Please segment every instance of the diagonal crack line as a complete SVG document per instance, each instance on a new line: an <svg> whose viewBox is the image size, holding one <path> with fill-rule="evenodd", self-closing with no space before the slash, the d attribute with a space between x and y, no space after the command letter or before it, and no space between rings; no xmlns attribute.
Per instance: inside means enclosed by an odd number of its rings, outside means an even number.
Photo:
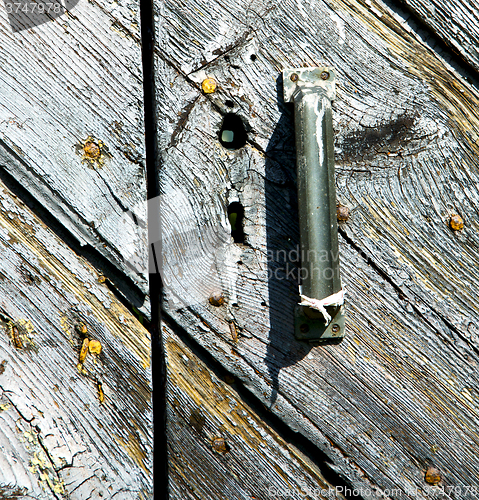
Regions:
<svg viewBox="0 0 479 500"><path fill-rule="evenodd" d="M167 149L176 147L179 141L179 136L186 127L188 119L194 107L200 98L202 94L198 94L194 100L186 106L181 114L180 118L176 125L175 129L171 135L170 141L167 147Z"/></svg>
<svg viewBox="0 0 479 500"><path fill-rule="evenodd" d="M441 332L437 328L420 310L413 302L410 297L406 295L404 290L398 285L394 281L385 270L381 268L380 264L374 261L372 257L362 250L360 246L348 235L344 229L339 228L338 231L346 243L359 253L360 256L397 292L398 296L405 295L414 311L431 329L439 335L442 336ZM408 291L414 298L419 300L443 322L446 327L457 335L469 345L479 355L479 349L473 345L470 344L468 339L463 335L459 329L455 326L442 314L422 298L412 291Z"/></svg>

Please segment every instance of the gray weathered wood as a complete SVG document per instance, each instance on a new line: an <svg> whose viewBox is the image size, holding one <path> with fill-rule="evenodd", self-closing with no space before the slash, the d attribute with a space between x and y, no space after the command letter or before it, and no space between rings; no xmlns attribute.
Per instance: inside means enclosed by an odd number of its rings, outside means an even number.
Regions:
<svg viewBox="0 0 479 500"><path fill-rule="evenodd" d="M412 12L424 23L447 45L457 54L458 54L477 71L479 68L479 29L477 25L477 21L479 17L479 11L475 2L465 1L461 0L452 2L447 1L425 0L401 0L401 2L406 8Z"/></svg>
<svg viewBox="0 0 479 500"><path fill-rule="evenodd" d="M0 189L0 485L1 498L58 499L68 498L72 500L109 498L127 500L152 498L152 432L150 346L148 333L137 320L114 296L97 270L75 254L1 184ZM100 342L102 347L100 355L89 353L82 366L77 366L84 337Z"/></svg>
<svg viewBox="0 0 479 500"><path fill-rule="evenodd" d="M0 164L64 225L84 245L91 245L127 275L144 294L148 293L147 272L146 192L144 150L142 71L139 23L139 3L121 0L117 2L80 2L67 14L29 30L13 33L3 8L0 24L1 55ZM102 141L100 148L95 150L87 143Z"/></svg>
<svg viewBox="0 0 479 500"><path fill-rule="evenodd" d="M211 12L209 3L184 3L181 9L166 3L157 37L160 42L157 64L164 168L160 180L164 201L165 309L192 337L241 380L265 405L329 456L334 468L367 498L374 498L372 491L399 488L401 496L425 499L429 495L423 473L431 463L441 470L443 486L460 486L462 499L475 496L468 488L478 485L477 432L477 312L477 226L479 173L473 159L477 153L477 92L409 31L385 6L350 2L283 2L246 19L243 33L219 29L223 23L233 22L236 7L225 2L219 16L210 16L208 32L202 28L203 18L193 12ZM348 296L348 335L341 345L315 348L295 341L292 332L294 305L297 301L297 280L283 276L286 264L295 267L294 256L278 252L296 250L298 242L292 120L291 109L282 104L280 70L304 65L334 65L340 82L334 116L339 201L351 208L352 218L342 226L341 256L343 277ZM248 131L248 145L236 151L226 151L217 140L224 113L233 111L242 117ZM245 244L235 244L222 233L230 231L226 207L237 200L245 206ZM448 229L449 216L458 212L467 223L463 233ZM201 81L208 76L217 79L217 92L207 95L201 94ZM224 293L226 305L216 307L207 300L214 289ZM201 252L187 254L188 243L203 247ZM213 249L205 235L220 234ZM248 11L246 2L237 11Z"/></svg>
<svg viewBox="0 0 479 500"><path fill-rule="evenodd" d="M170 484L171 498L196 499L201 500L222 498L243 499L276 497L280 494L286 497L288 492L302 492L318 499L323 499L337 492L337 498L344 498L339 490L325 480L318 468L291 443L287 442L262 420L255 410L244 403L235 389L216 376L180 339L173 329L165 324L163 330L168 362L168 430L170 458Z"/></svg>

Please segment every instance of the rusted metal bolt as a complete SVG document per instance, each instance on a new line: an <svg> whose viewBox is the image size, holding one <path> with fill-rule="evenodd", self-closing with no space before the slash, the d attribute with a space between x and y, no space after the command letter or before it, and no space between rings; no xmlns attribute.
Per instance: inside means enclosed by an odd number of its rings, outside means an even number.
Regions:
<svg viewBox="0 0 479 500"><path fill-rule="evenodd" d="M464 224L463 220L460 215L456 214L452 214L450 218L449 224L452 230L459 231L464 228Z"/></svg>
<svg viewBox="0 0 479 500"><path fill-rule="evenodd" d="M343 205L339 204L337 206L337 220L343 222L348 220L350 216L350 212L349 208Z"/></svg>
<svg viewBox="0 0 479 500"><path fill-rule="evenodd" d="M225 439L220 437L215 437L212 442L212 449L218 453L225 453L229 450L228 449Z"/></svg>
<svg viewBox="0 0 479 500"><path fill-rule="evenodd" d="M206 78L202 83L202 89L205 94L209 94L215 92L217 86L216 81L212 78Z"/></svg>
<svg viewBox="0 0 479 500"><path fill-rule="evenodd" d="M99 145L94 142L89 141L85 143L83 148L85 156L89 158L94 159L99 158L101 154L101 151Z"/></svg>
<svg viewBox="0 0 479 500"><path fill-rule="evenodd" d="M224 297L222 293L220 292L214 292L210 295L209 300L210 304L214 306L220 306L224 304Z"/></svg>
<svg viewBox="0 0 479 500"><path fill-rule="evenodd" d="M340 328L341 327L337 324L333 324L331 329L333 333L335 333L339 332Z"/></svg>
<svg viewBox="0 0 479 500"><path fill-rule="evenodd" d="M326 80L328 80L330 76L330 73L327 71L322 71L320 75L321 79Z"/></svg>
<svg viewBox="0 0 479 500"><path fill-rule="evenodd" d="M290 76L291 81L295 82L298 81L299 77L298 74L294 73Z"/></svg>
<svg viewBox="0 0 479 500"><path fill-rule="evenodd" d="M434 485L436 485L442 480L440 472L437 468L433 467L429 467L425 475L425 481L429 484Z"/></svg>

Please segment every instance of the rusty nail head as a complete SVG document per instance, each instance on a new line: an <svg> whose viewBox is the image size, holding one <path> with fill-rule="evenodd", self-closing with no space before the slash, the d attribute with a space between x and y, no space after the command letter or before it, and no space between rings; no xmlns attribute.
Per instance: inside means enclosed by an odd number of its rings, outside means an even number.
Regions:
<svg viewBox="0 0 479 500"><path fill-rule="evenodd" d="M298 81L299 77L298 74L294 73L290 76L291 81L295 82Z"/></svg>
<svg viewBox="0 0 479 500"><path fill-rule="evenodd" d="M206 78L202 83L202 89L205 94L209 94L215 92L217 86L216 81L212 78Z"/></svg>
<svg viewBox="0 0 479 500"><path fill-rule="evenodd" d="M341 327L337 324L333 324L331 330L332 328L332 332L335 333L339 332L340 328Z"/></svg>
<svg viewBox="0 0 479 500"><path fill-rule="evenodd" d="M217 437L213 439L212 446L214 450L215 451L219 453L226 453L228 450L228 446L226 443L225 439L220 437Z"/></svg>
<svg viewBox="0 0 479 500"><path fill-rule="evenodd" d="M214 306L220 306L224 304L224 297L222 293L220 292L214 292L210 295L209 300L210 304Z"/></svg>
<svg viewBox="0 0 479 500"><path fill-rule="evenodd" d="M348 220L350 215L350 211L348 207L344 206L345 205L338 204L337 207L337 217L338 221L343 221L343 222Z"/></svg>
<svg viewBox="0 0 479 500"><path fill-rule="evenodd" d="M449 224L451 228L452 229L458 231L462 230L464 228L464 224L463 220L461 216L457 214L453 214L450 218Z"/></svg>
<svg viewBox="0 0 479 500"><path fill-rule="evenodd" d="M326 80L328 80L330 76L330 73L327 71L323 71L320 76L321 76L321 79Z"/></svg>
<svg viewBox="0 0 479 500"><path fill-rule="evenodd" d="M434 485L436 485L442 480L440 472L437 468L433 467L429 467L425 475L425 481L429 484Z"/></svg>

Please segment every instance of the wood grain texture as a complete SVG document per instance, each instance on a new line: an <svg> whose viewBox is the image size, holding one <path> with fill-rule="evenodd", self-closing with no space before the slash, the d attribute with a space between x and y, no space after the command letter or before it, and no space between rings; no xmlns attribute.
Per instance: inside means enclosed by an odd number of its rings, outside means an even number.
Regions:
<svg viewBox="0 0 479 500"><path fill-rule="evenodd" d="M479 93L380 3L351 1L345 2L284 2L249 23L251 30L245 40L239 36L225 45L216 40L216 52L197 49L206 61L196 65L176 47L195 42L185 25L174 32L175 43L162 45L157 55L164 170L159 178L164 200L163 223L165 247L165 311L274 412L329 456L333 468L363 493L363 498L376 498L375 491L398 490L390 497L427 498L430 493L423 474L431 463L441 470L443 487L461 487L459 498L473 498L479 467L474 449L478 439L475 423L478 418L477 393L477 226L479 173L474 159L478 148L476 109ZM296 255L298 241L292 110L282 103L280 73L286 67L334 65L340 85L334 107L338 200L351 209L351 218L340 228L342 273L348 296L347 336L341 345L316 348L295 341L293 334L293 305L297 302ZM218 141L223 115L233 111L243 118L248 135L248 145L236 151L225 150ZM244 245L223 236L231 231L226 207L237 200L244 206ZM162 41L172 23L181 26L185 17L166 4L167 24L160 24L157 38ZM467 223L462 233L448 228L449 217L458 212ZM203 96L200 85L208 75L218 82L217 92ZM224 293L225 305L216 307L207 300L214 288ZM207 12L208 4L183 4L183 10ZM235 8L225 2L224 17Z"/></svg>
<svg viewBox="0 0 479 500"><path fill-rule="evenodd" d="M479 12L477 6L474 2L460 1L456 2L439 2L435 0L401 0L401 4L416 16L421 22L425 24L447 45L457 54L477 71L479 68L479 52L478 48L479 40L479 30L477 26L477 20L479 17Z"/></svg>
<svg viewBox="0 0 479 500"><path fill-rule="evenodd" d="M1 185L0 190L0 493L1 498L50 499L152 499L152 434L150 346L148 333L109 290L103 277L90 265L76 255L46 227L16 198ZM100 354L87 353L84 363L78 367L80 350L85 338L101 343Z"/></svg>
<svg viewBox="0 0 479 500"><path fill-rule="evenodd" d="M327 498L334 492L340 500L344 496L324 479L319 469L291 443L287 442L262 420L261 416L245 403L232 386L214 374L203 361L186 346L172 328L165 324L163 328L168 364L168 420L171 498L204 500L222 498L249 499L260 499L277 496L278 492L284 496L291 492L321 499Z"/></svg>
<svg viewBox="0 0 479 500"><path fill-rule="evenodd" d="M0 48L2 100L0 107L0 164L66 227L82 245L91 245L127 275L144 294L148 293L147 273L146 185L145 178L142 74L138 1L93 2L81 1L68 13L40 26L13 34L4 8L0 14Z"/></svg>

